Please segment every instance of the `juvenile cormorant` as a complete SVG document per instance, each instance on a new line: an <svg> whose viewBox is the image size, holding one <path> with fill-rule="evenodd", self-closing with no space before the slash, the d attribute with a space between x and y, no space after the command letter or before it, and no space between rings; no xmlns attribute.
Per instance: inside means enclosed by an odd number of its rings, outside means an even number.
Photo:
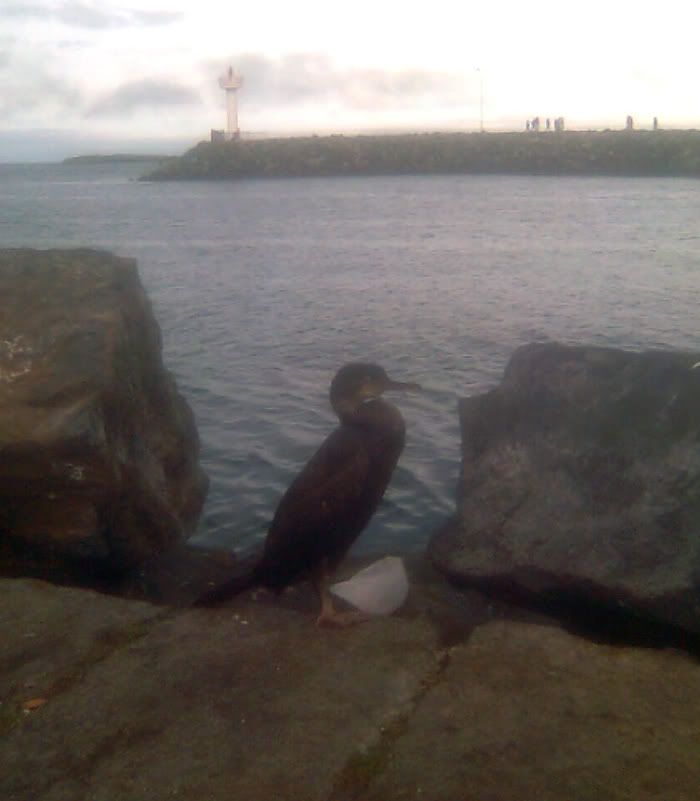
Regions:
<svg viewBox="0 0 700 801"><path fill-rule="evenodd" d="M404 445L406 424L397 408L380 397L384 391L395 389L419 389L418 385L392 381L381 366L369 363L350 363L340 369L330 385L330 402L341 424L331 433L292 483L280 501L268 532L262 555L248 575L231 581L207 594L199 603L215 602L253 585L261 585L277 591L306 577L313 582L322 604L318 624L343 625L357 618L356 613L341 613L335 609L329 589L329 578L372 517L383 496Z"/></svg>

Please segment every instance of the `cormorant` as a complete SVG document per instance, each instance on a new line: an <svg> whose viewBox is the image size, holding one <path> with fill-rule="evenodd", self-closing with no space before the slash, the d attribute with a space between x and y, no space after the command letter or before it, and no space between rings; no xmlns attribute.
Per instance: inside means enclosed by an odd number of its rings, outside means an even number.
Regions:
<svg viewBox="0 0 700 801"><path fill-rule="evenodd" d="M282 497L268 532L262 555L247 576L235 578L200 599L199 604L211 604L253 585L260 585L278 591L304 578L311 579L319 596L321 608L318 624L342 625L357 619L358 613L344 613L336 611L329 589L329 578L370 520L382 498L404 445L406 424L397 408L380 397L384 391L397 389L418 390L418 385L393 381L379 365L368 363L351 363L341 367L330 385L330 402L341 423L326 439Z"/></svg>

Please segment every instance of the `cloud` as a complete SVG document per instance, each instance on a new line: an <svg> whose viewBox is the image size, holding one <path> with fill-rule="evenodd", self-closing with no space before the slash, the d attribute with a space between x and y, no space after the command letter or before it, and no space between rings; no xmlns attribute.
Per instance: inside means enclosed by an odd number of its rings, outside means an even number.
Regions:
<svg viewBox="0 0 700 801"><path fill-rule="evenodd" d="M295 53L275 58L253 53L244 53L230 60L237 72L244 76L244 101L247 108L296 105L310 103L335 103L360 110L413 107L417 105L448 106L462 106L473 99L475 89L466 85L464 77L447 72L415 69L393 70L365 69L354 70L339 68L323 53ZM223 60L202 65L209 76L227 62Z"/></svg>
<svg viewBox="0 0 700 801"><path fill-rule="evenodd" d="M39 111L58 111L74 109L82 103L82 94L73 84L50 71L39 61L20 58L16 69L3 76L3 88L0 94L0 117L7 121L16 118L24 119L30 114ZM13 60L8 54L5 62L6 66Z"/></svg>
<svg viewBox="0 0 700 801"><path fill-rule="evenodd" d="M71 38L69 39L59 39L52 43L53 49L58 52L65 51L74 51L90 49L95 43L89 38Z"/></svg>
<svg viewBox="0 0 700 801"><path fill-rule="evenodd" d="M460 106L465 105L465 82L463 77L444 72L436 72L414 69L398 71L360 70L346 76L347 80L343 93L350 105L360 108L374 109L390 105L396 106L435 105Z"/></svg>
<svg viewBox="0 0 700 801"><path fill-rule="evenodd" d="M182 14L178 12L160 11L146 11L123 9L110 9L102 7L98 3L87 0L64 0L58 3L52 3L30 0L30 2L11 2L0 8L0 16L21 19L29 19L54 20L69 26L85 28L94 30L134 26L151 26L168 24L182 18Z"/></svg>
<svg viewBox="0 0 700 801"><path fill-rule="evenodd" d="M94 117L127 114L139 110L177 106L194 105L201 103L199 94L189 87L174 82L154 79L144 79L124 84L98 100L91 105L87 112L87 116Z"/></svg>
<svg viewBox="0 0 700 801"><path fill-rule="evenodd" d="M132 20L137 24L148 26L166 25L179 20L183 18L183 14L179 12L159 11L138 11L134 10L130 12Z"/></svg>

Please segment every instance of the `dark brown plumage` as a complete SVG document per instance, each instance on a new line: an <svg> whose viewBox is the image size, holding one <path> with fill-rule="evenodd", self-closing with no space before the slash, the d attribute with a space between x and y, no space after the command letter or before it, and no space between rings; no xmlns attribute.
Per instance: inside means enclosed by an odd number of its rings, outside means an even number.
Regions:
<svg viewBox="0 0 700 801"><path fill-rule="evenodd" d="M328 437L292 483L279 503L267 536L262 556L248 576L235 580L209 594L204 601L217 600L247 586L258 584L278 591L304 578L310 578L316 587L321 601L320 623L344 623L353 618L335 611L328 588L328 579L368 523L380 503L404 446L405 424L397 408L379 397L383 392L392 389L418 389L417 385L392 381L381 367L366 363L351 363L341 368L331 383L330 402L341 423Z"/></svg>

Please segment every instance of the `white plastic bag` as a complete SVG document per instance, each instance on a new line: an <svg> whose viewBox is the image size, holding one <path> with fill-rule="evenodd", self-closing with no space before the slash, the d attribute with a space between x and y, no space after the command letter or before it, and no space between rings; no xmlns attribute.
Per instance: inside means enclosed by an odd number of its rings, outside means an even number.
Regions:
<svg viewBox="0 0 700 801"><path fill-rule="evenodd" d="M408 581L402 558L387 556L361 570L349 579L331 586L330 591L336 596L347 601L362 612L371 615L390 615L405 602L408 592Z"/></svg>

